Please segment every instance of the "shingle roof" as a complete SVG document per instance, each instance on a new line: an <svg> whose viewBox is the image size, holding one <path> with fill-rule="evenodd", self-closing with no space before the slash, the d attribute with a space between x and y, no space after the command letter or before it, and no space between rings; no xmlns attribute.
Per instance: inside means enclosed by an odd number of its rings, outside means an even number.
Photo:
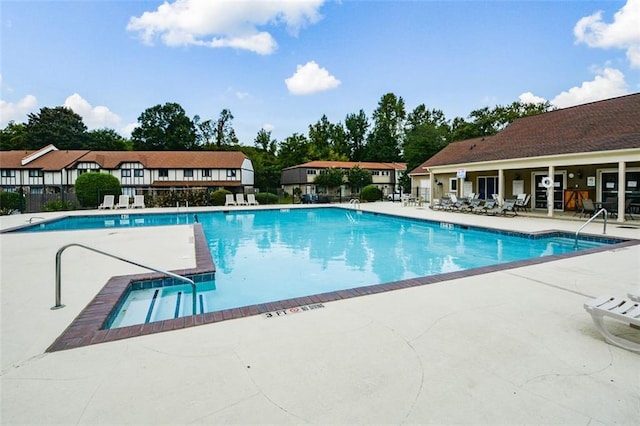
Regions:
<svg viewBox="0 0 640 426"><path fill-rule="evenodd" d="M320 168L324 169L329 168L334 168L349 169L355 166L357 166L362 169L373 170L385 170L389 169L394 170L406 170L406 163L399 163L391 162L393 163L375 162L360 162L338 161L331 161L317 160L287 168L286 170L304 167L305 168Z"/></svg>
<svg viewBox="0 0 640 426"><path fill-rule="evenodd" d="M479 138L452 143L415 169L416 173L423 173L425 167L482 162L511 159L536 157L584 152L593 152L640 148L640 93L576 106L518 119L501 132L491 137Z"/></svg>
<svg viewBox="0 0 640 426"><path fill-rule="evenodd" d="M55 150L57 151L52 151L40 157L35 159L24 166L21 166L17 168L36 169L40 169L44 171L54 171L69 167L73 164L80 158L89 152L88 150L67 150L69 151Z"/></svg>
<svg viewBox="0 0 640 426"><path fill-rule="evenodd" d="M235 151L121 151L55 150L48 153L22 166L21 160L35 151L0 151L0 167L6 169L41 169L45 171L53 171L73 167L79 162L94 162L104 169L116 169L123 162L140 162L146 169L155 169L166 168L170 169L185 168L203 169L208 168L240 168L247 157L241 152Z"/></svg>
<svg viewBox="0 0 640 426"><path fill-rule="evenodd" d="M92 161L97 163L103 168L110 169L114 169L124 162L139 162L149 169L170 168L240 168L247 157L242 152L236 151L124 151L92 151L80 159L80 161Z"/></svg>

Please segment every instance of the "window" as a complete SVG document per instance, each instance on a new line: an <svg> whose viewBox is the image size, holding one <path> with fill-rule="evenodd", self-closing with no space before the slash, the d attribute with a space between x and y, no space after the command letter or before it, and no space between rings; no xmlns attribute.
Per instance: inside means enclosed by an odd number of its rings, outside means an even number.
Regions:
<svg viewBox="0 0 640 426"><path fill-rule="evenodd" d="M372 175L374 176L378 176L380 175L380 171L376 170L374 170L373 172L372 170Z"/></svg>
<svg viewBox="0 0 640 426"><path fill-rule="evenodd" d="M169 170L167 169L160 169L159 168L158 173L159 178L168 178L169 174Z"/></svg>
<svg viewBox="0 0 640 426"><path fill-rule="evenodd" d="M39 170L29 170L29 177L42 177L43 175L43 171Z"/></svg>
<svg viewBox="0 0 640 426"><path fill-rule="evenodd" d="M142 169L134 169L134 177L144 177L144 170Z"/></svg>
<svg viewBox="0 0 640 426"><path fill-rule="evenodd" d="M449 181L449 192L455 194L457 194L457 178L450 178Z"/></svg>
<svg viewBox="0 0 640 426"><path fill-rule="evenodd" d="M202 177L211 177L211 169L203 169L202 172Z"/></svg>
<svg viewBox="0 0 640 426"><path fill-rule="evenodd" d="M2 170L1 173L1 177L15 177L15 170Z"/></svg>
<svg viewBox="0 0 640 426"><path fill-rule="evenodd" d="M317 173L317 171L316 170L308 169L307 172L308 175L316 175Z"/></svg>
<svg viewBox="0 0 640 426"><path fill-rule="evenodd" d="M183 172L183 176L186 178L192 178L193 176L193 169L184 169Z"/></svg>
<svg viewBox="0 0 640 426"><path fill-rule="evenodd" d="M236 177L236 170L234 169L230 169L228 170L227 171L227 177L234 178Z"/></svg>
<svg viewBox="0 0 640 426"><path fill-rule="evenodd" d="M121 176L124 177L131 177L131 169L122 169L121 172Z"/></svg>

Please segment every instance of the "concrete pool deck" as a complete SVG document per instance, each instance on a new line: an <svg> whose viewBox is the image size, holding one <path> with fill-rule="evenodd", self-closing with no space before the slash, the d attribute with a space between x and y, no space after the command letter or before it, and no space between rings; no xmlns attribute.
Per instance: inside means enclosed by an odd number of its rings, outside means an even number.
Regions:
<svg viewBox="0 0 640 426"><path fill-rule="evenodd" d="M139 268L72 247L64 254L62 308L54 311L54 262L57 249L70 242L85 243L169 270L194 267L193 233L190 226L176 226L26 234L1 234L1 424L158 424L373 423L562 424L636 424L640 414L640 355L605 343L582 306L587 298L607 294L621 296L640 287L640 245L391 292L325 303L325 308L277 318L255 316L51 353L44 352L112 276L143 272ZM530 217L503 218L434 211L388 203L362 204L363 210L530 232L557 229L575 232L582 222ZM640 239L640 223L609 222L606 235ZM31 217L55 217L55 213L0 217L1 229L24 224ZM615 331L640 340L640 331L619 324ZM602 234L602 222L589 224L584 233Z"/></svg>

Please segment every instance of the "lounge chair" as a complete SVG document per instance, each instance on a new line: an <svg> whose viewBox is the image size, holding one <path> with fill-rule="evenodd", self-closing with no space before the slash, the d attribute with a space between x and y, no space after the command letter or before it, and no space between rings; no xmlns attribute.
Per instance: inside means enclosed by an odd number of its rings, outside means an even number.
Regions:
<svg viewBox="0 0 640 426"><path fill-rule="evenodd" d="M135 195L134 197L134 201L131 205L131 208L145 208L145 206L144 195Z"/></svg>
<svg viewBox="0 0 640 426"><path fill-rule="evenodd" d="M587 199L582 199L582 207L580 213L580 217L590 216L594 214L596 209L593 200L586 198Z"/></svg>
<svg viewBox="0 0 640 426"><path fill-rule="evenodd" d="M513 216L517 216L517 212L515 207L516 201L517 200L511 199L507 199L497 213L498 214L505 215L505 216L509 213L513 213Z"/></svg>
<svg viewBox="0 0 640 426"><path fill-rule="evenodd" d="M640 289L638 289L633 292L629 292L628 295L629 299L630 299L635 302L640 302Z"/></svg>
<svg viewBox="0 0 640 426"><path fill-rule="evenodd" d="M259 205L259 203L256 199L254 194L248 194L247 197L247 201L248 205Z"/></svg>
<svg viewBox="0 0 640 426"><path fill-rule="evenodd" d="M499 209L499 207L496 200L492 199L491 200L487 200L484 204L478 208L473 210L472 212L474 213L485 214L495 214Z"/></svg>
<svg viewBox="0 0 640 426"><path fill-rule="evenodd" d="M105 195L103 201L103 203L98 206L98 209L114 209L114 205L115 197L114 195Z"/></svg>
<svg viewBox="0 0 640 426"><path fill-rule="evenodd" d="M604 318L608 317L622 322L627 323L636 328L640 328L640 302L636 302L629 300L612 296L604 296L599 298L589 300L584 303L584 307L591 316L597 329L608 342L634 352L640 352L640 343L635 342L622 337L613 335L605 326L605 322Z"/></svg>
<svg viewBox="0 0 640 426"><path fill-rule="evenodd" d="M119 200L115 208L119 209L122 208L129 208L129 201L130 197L127 195L120 195L119 198Z"/></svg>
<svg viewBox="0 0 640 426"><path fill-rule="evenodd" d="M468 203L467 203L463 206L462 211L467 212L474 212L475 209L480 207L481 205L481 200L480 200L476 198L471 198Z"/></svg>
<svg viewBox="0 0 640 426"><path fill-rule="evenodd" d="M516 211L520 210L527 211L527 206L529 202L531 196L530 194L526 194L522 193L524 194L518 194L516 200L515 207Z"/></svg>
<svg viewBox="0 0 640 426"><path fill-rule="evenodd" d="M237 205L235 200L234 199L234 195L232 194L226 194L225 199L225 206L233 205Z"/></svg>
<svg viewBox="0 0 640 426"><path fill-rule="evenodd" d="M239 205L247 205L247 203L244 198L244 194L242 193L237 193L236 196L236 204Z"/></svg>

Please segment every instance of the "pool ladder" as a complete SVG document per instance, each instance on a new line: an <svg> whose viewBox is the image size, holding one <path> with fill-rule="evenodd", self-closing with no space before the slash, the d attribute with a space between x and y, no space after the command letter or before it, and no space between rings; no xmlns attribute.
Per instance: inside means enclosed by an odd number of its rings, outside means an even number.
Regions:
<svg viewBox="0 0 640 426"><path fill-rule="evenodd" d="M360 200L356 198L352 198L349 202L348 204L350 208L357 210L360 210Z"/></svg>
<svg viewBox="0 0 640 426"><path fill-rule="evenodd" d="M581 230L594 220L601 214L603 213L604 222L603 233L604 234L606 234L606 228L607 224L608 214L607 210L604 207L597 212L589 219L576 231L575 236L575 240L574 249L577 249L578 245L578 237Z"/></svg>
<svg viewBox="0 0 640 426"><path fill-rule="evenodd" d="M124 262L165 275L178 280L186 282L192 286L192 311L194 316L197 312L197 294L196 285L194 281L183 276L167 271L143 264L120 256L79 243L70 243L60 248L56 254L56 273L55 281L56 288L55 293L55 304L51 309L53 310L61 308L65 306L61 303L61 258L63 253L67 248L75 246L83 248Z"/></svg>

